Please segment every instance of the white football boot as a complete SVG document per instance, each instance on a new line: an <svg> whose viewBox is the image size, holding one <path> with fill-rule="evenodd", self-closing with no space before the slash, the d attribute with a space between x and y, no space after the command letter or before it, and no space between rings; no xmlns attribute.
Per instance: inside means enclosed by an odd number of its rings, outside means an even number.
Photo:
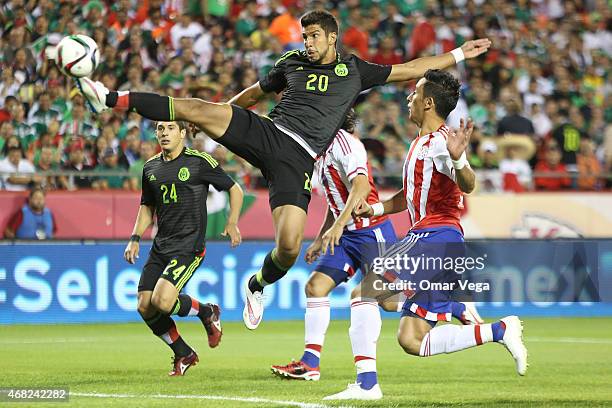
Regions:
<svg viewBox="0 0 612 408"><path fill-rule="evenodd" d="M262 320L264 309L264 304L263 293L258 291L252 292L249 288L249 280L247 280L245 286L245 303L243 311L243 319L246 327L251 330L255 330Z"/></svg>
<svg viewBox="0 0 612 408"><path fill-rule="evenodd" d="M93 113L97 114L110 108L106 106L106 97L109 91L101 82L95 82L85 76L81 78L75 78L77 85L81 92L85 97L88 107Z"/></svg>
<svg viewBox="0 0 612 408"><path fill-rule="evenodd" d="M370 390L366 390L360 387L358 383L348 384L347 389L343 391L336 394L330 395L323 398L323 400L377 400L382 399L383 395L379 384L374 385Z"/></svg>
<svg viewBox="0 0 612 408"><path fill-rule="evenodd" d="M516 316L510 316L500 319L504 323L506 327L502 343L511 354L516 363L516 369L519 375L525 375L528 366L527 359L527 350L522 339L523 326L521 320Z"/></svg>

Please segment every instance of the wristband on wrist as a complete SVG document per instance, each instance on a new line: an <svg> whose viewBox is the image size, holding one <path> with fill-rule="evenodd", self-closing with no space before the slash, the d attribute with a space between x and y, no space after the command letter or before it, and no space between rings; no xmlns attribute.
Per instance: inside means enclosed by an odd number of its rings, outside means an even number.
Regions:
<svg viewBox="0 0 612 408"><path fill-rule="evenodd" d="M130 236L130 241L139 242L141 237L139 235L135 234L134 234Z"/></svg>
<svg viewBox="0 0 612 408"><path fill-rule="evenodd" d="M461 156L458 160L452 160L453 164L453 166L456 170L460 170L467 165L468 165L467 157L465 152L463 152Z"/></svg>
<svg viewBox="0 0 612 408"><path fill-rule="evenodd" d="M373 211L373 216L380 216L384 214L384 206L381 202L377 202L371 206Z"/></svg>
<svg viewBox="0 0 612 408"><path fill-rule="evenodd" d="M461 61L465 60L465 56L460 46L459 48L454 49L451 51L450 51L454 58L456 62L456 63L460 63Z"/></svg>

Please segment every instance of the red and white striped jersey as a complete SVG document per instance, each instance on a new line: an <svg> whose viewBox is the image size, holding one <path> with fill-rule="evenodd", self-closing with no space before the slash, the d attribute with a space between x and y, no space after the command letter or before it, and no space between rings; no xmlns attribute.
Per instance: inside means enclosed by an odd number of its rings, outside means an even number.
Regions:
<svg viewBox="0 0 612 408"><path fill-rule="evenodd" d="M327 201L330 209L336 220L340 215L347 202L353 178L360 174L367 175L371 189L366 201L371 204L379 201L378 193L372 178L365 148L359 139L344 130L340 129L335 138L323 156L316 162L316 168L320 181L324 188ZM376 225L386 220L387 216L368 218L352 218L345 228L349 230L356 230Z"/></svg>
<svg viewBox="0 0 612 408"><path fill-rule="evenodd" d="M448 226L455 227L463 232L460 222L460 215L463 208L463 195L456 182L455 170L446 143L447 137L450 131L446 125L442 125L438 130L432 133L419 136L411 143L409 152L404 163L403 174L403 186L412 225L411 230L435 227Z"/></svg>

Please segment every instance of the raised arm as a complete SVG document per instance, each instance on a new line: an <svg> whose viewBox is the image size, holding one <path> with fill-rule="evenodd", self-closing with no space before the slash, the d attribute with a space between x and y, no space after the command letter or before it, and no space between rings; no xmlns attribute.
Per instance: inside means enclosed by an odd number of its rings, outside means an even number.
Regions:
<svg viewBox="0 0 612 408"><path fill-rule="evenodd" d="M229 102L230 104L234 104L246 109L252 106L262 99L265 94L261 87L259 81L251 86L245 89L235 96L230 99Z"/></svg>
<svg viewBox="0 0 612 408"><path fill-rule="evenodd" d="M421 78L428 69L446 69L465 59L474 58L486 52L492 44L488 38L466 41L462 46L450 52L436 56L424 57L412 60L402 64L397 64L392 66L391 72L386 82L399 82L413 80Z"/></svg>
<svg viewBox="0 0 612 408"><path fill-rule="evenodd" d="M457 132L450 132L448 136L447 147L455 168L456 182L462 192L470 194L474 189L475 187L475 173L470 166L467 160L465 151L469 143L470 138L473 131L473 123L471 119L468 118L467 125L462 118L460 121L460 126Z"/></svg>

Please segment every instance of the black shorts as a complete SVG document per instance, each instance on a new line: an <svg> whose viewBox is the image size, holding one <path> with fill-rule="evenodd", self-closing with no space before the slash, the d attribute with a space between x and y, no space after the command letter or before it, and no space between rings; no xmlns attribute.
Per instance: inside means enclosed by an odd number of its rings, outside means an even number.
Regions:
<svg viewBox="0 0 612 408"><path fill-rule="evenodd" d="M167 255L162 254L154 249L149 252L149 257L144 267L139 281L138 292L145 291L152 291L160 278L166 279L174 285L177 289L179 293L199 266L206 252L198 254L190 253Z"/></svg>
<svg viewBox="0 0 612 408"><path fill-rule="evenodd" d="M290 137L277 128L269 118L262 117L248 110L232 105L233 115L229 126L225 134L216 141L261 170L268 183L269 191L269 200L272 210L276 207L289 204L297 206L307 211L311 193L311 179L315 161L308 152Z"/></svg>

